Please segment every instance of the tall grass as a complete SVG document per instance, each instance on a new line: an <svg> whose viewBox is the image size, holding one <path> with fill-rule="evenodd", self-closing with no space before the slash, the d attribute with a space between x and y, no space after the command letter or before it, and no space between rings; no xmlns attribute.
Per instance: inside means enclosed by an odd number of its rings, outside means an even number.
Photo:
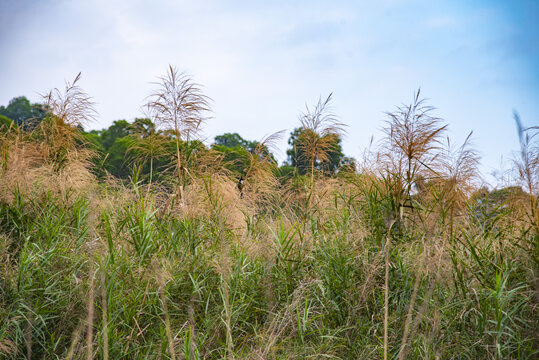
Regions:
<svg viewBox="0 0 539 360"><path fill-rule="evenodd" d="M325 177L298 178L282 183L276 179L272 164L262 150L252 158L243 200L226 172L191 171L191 185L183 197L190 206L180 211L168 205L166 198L176 192L160 186L142 188L135 177L131 186L96 183L90 175L91 191L72 182L59 191L46 187L39 191L21 180L18 186L2 183L1 189L11 189L0 197L0 358L37 358L274 359L305 358L356 359L532 359L538 357L537 320L537 256L533 251L537 238L534 219L537 209L535 183L528 187L526 202L521 198L496 203L474 191L477 157L467 142L457 149L445 148L440 136L446 127L416 94L412 103L390 115L386 130L387 139L373 156L385 160L361 172ZM20 144L11 143L2 174L13 174L11 167L31 164L21 160ZM528 168L535 153L531 135L524 143L524 163ZM42 136L24 139L28 146L46 144ZM58 180L58 173L49 172L37 181ZM61 161L75 162L74 152ZM521 171L527 183L536 179ZM296 186L304 180L308 187Z"/></svg>

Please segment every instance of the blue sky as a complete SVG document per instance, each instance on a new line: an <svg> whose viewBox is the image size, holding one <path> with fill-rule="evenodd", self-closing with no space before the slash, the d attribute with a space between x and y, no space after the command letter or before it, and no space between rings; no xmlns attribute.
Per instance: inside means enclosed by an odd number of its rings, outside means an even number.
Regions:
<svg viewBox="0 0 539 360"><path fill-rule="evenodd" d="M22 95L38 102L38 94L62 85L82 71L81 86L94 97L100 116L92 128L108 127L113 120L140 117L144 98L156 87L150 83L165 72L169 63L191 74L213 100L213 117L205 127L205 137L210 144L214 136L226 132L236 132L253 141L273 132L298 126L297 115L308 105L334 92L334 112L350 127L343 146L347 155L359 157L371 138L380 139L385 112L411 100L415 90L421 87L422 93L437 109L435 113L449 124L452 142L462 141L473 130L473 143L482 155L482 171L487 174L500 167L501 157L507 161L518 146L512 111L516 108L526 126L539 125L539 1L425 1L421 0L341 1L134 1L0 0L0 104L6 105L11 98ZM280 159L284 159L287 138L282 141Z"/></svg>

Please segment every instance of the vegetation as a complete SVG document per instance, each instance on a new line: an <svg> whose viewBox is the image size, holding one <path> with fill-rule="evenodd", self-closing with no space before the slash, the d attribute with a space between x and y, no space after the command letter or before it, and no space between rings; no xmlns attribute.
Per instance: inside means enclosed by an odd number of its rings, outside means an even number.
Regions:
<svg viewBox="0 0 539 360"><path fill-rule="evenodd" d="M20 96L12 99L7 106L0 106L0 117L9 119L13 121L15 125L22 126L26 129L32 129L46 116L46 110L42 104L31 104L29 100L24 96Z"/></svg>
<svg viewBox="0 0 539 360"><path fill-rule="evenodd" d="M457 147L442 139L447 126L416 92L410 105L388 112L384 138L359 163L345 158L339 144L345 128L329 108L331 96L300 116L300 123L292 135L289 163L279 169L271 151L281 131L258 141L244 140L237 132L218 136L209 148L195 138L209 108L209 100L189 77L171 67L148 102L148 118L115 121L107 130L84 132L81 128L95 117L92 99L78 87L78 79L46 95L42 118L31 127L4 114L0 127L0 358L37 358L274 359L304 358L369 359L534 359L539 354L537 332L539 292L539 191L539 128L525 128L515 114L521 148L515 161L515 181L510 187L492 190L479 186L478 157L468 141ZM240 192L237 183L240 176L245 182Z"/></svg>

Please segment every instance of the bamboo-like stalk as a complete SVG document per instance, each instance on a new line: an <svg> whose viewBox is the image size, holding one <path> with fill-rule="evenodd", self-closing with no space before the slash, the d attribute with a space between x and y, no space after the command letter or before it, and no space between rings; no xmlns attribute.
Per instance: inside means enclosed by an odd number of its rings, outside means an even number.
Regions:
<svg viewBox="0 0 539 360"><path fill-rule="evenodd" d="M389 291L389 267L390 263L389 258L390 245L391 235L391 231L395 221L393 220L388 228L388 231L386 237L386 241L384 246L385 258L385 271L384 294L384 360L387 360L388 352L388 333L389 311L389 305L388 301Z"/></svg>
<svg viewBox="0 0 539 360"><path fill-rule="evenodd" d="M87 322L86 342L87 348L86 356L87 360L91 360L93 357L93 331L94 309L94 298L95 294L94 273L93 269L94 269L93 261L91 261L90 266L90 279L88 299Z"/></svg>
<svg viewBox="0 0 539 360"><path fill-rule="evenodd" d="M164 316L165 328L166 333L168 342L168 346L171 359L174 360L175 358L175 354L174 345L171 327L170 320L166 298L165 291L165 285L163 277L161 272L161 268L157 268L156 270L159 289L159 293L163 309Z"/></svg>
<svg viewBox="0 0 539 360"><path fill-rule="evenodd" d="M103 353L103 360L108 360L109 356L109 350L108 327L108 309L107 302L106 281L106 277L104 268L101 273L101 290L102 312L102 323Z"/></svg>
<svg viewBox="0 0 539 360"><path fill-rule="evenodd" d="M389 235L386 239L385 250L385 271L384 294L384 360L387 360L388 352L388 322L389 312L388 308L389 276Z"/></svg>
<svg viewBox="0 0 539 360"><path fill-rule="evenodd" d="M71 360L73 357L75 353L76 348L79 343L80 338L82 330L84 327L84 322L85 321L81 320L74 333L72 337L71 342L69 349L65 358L67 360Z"/></svg>
<svg viewBox="0 0 539 360"><path fill-rule="evenodd" d="M408 344L408 337L411 324L412 320L413 312L414 309L420 282L421 282L421 266L417 271L414 282L414 286L410 302L407 313L404 331L399 352L399 360L403 360L405 357ZM424 248L421 264L422 266L425 258L426 258L425 253L426 250L424 240L423 238L423 242Z"/></svg>
<svg viewBox="0 0 539 360"><path fill-rule="evenodd" d="M32 336L33 318L33 314L31 310L29 309L28 311L27 320L26 335L26 351L27 349L26 355L28 360L30 360L32 355Z"/></svg>

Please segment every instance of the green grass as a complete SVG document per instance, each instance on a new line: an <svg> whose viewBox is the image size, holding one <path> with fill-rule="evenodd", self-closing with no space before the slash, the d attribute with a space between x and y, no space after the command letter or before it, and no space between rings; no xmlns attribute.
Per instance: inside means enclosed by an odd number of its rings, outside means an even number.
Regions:
<svg viewBox="0 0 539 360"><path fill-rule="evenodd" d="M2 269L0 319L0 350L5 358L43 358L84 357L90 348L92 358L169 358L206 359L235 358L384 358L384 238L392 237L388 258L388 358L427 359L531 359L537 357L537 308L531 275L533 263L526 250L527 237L510 226L515 220L509 211L500 213L484 226L477 226L469 209L463 211L449 239L448 225L436 221L429 223L411 214L398 231L391 231L382 223L391 206L380 189L357 178L347 183L345 192L335 191L329 201L310 212L309 219L293 211L261 212L255 222L246 215L247 232L233 231L226 223L226 206L210 201L212 216L179 217L169 212L160 212L151 197L139 197L99 210L83 194L66 201L50 194L37 199L18 192L12 201L0 203Z"/></svg>

